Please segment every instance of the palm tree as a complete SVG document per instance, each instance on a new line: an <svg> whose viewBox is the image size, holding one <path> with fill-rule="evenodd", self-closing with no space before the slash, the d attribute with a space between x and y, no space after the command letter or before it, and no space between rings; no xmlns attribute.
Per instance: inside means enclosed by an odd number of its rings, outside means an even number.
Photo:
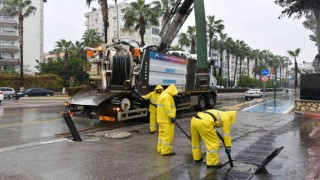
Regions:
<svg viewBox="0 0 320 180"><path fill-rule="evenodd" d="M219 47L220 59L220 63L219 74L220 78L222 76L222 72L223 58L223 54L226 48L226 44L227 34L220 34L220 38L218 42Z"/></svg>
<svg viewBox="0 0 320 180"><path fill-rule="evenodd" d="M162 15L163 13L162 19L163 23L166 23L166 21L170 15L171 11L171 10L174 6L176 2L175 0L161 0L162 8Z"/></svg>
<svg viewBox="0 0 320 180"><path fill-rule="evenodd" d="M228 83L227 84L228 88L230 85L230 69L229 71L230 67L230 55L235 53L235 43L231 37L230 37L226 39L226 45L225 43L226 48L227 58L227 77L228 75L227 79Z"/></svg>
<svg viewBox="0 0 320 180"><path fill-rule="evenodd" d="M94 29L88 29L88 31L87 29L82 37L83 42L84 46L91 47L96 47L103 43L103 40L101 34Z"/></svg>
<svg viewBox="0 0 320 180"><path fill-rule="evenodd" d="M298 71L297 60L296 60L300 53L301 49L299 48L297 49L293 51L294 50L289 50L287 51L290 56L294 58L295 63L294 65L295 81L295 93L297 93L296 88L297 90L297 77L298 79L297 73Z"/></svg>
<svg viewBox="0 0 320 180"><path fill-rule="evenodd" d="M67 70L67 63L71 50L74 45L73 45L72 41L68 41L64 39L60 39L62 40L56 42L56 46L55 49L58 49L56 50L64 53L64 87L66 87Z"/></svg>
<svg viewBox="0 0 320 180"><path fill-rule="evenodd" d="M242 77L241 79L242 73L242 63L247 53L248 46L243 41L239 41L238 44L239 52L238 50L239 55L238 53L240 60L240 65L239 74L240 72L239 77L239 83L241 86L242 80L241 82Z"/></svg>
<svg viewBox="0 0 320 180"><path fill-rule="evenodd" d="M102 16L104 27L104 42L107 43L108 41L108 32L107 34L109 25L108 14L108 1L106 0L98 0L99 5L100 3ZM87 5L90 6L91 2L95 1L93 0L86 0ZM114 1L117 2L117 0Z"/></svg>
<svg viewBox="0 0 320 180"><path fill-rule="evenodd" d="M191 47L190 53L193 54L195 54L196 37L196 30L195 26L188 26L187 33L180 33L179 35L179 39L178 41L181 46Z"/></svg>
<svg viewBox="0 0 320 180"><path fill-rule="evenodd" d="M146 31L146 26L150 24L151 25L159 26L159 18L161 15L161 7L159 2L158 1L154 1L149 4L145 4L145 0L137 0L137 2L131 2L131 6L129 7L125 13L123 18L125 21L125 27L128 28L135 26L135 30L139 29L139 33L141 38L141 46L145 45L144 39L144 35Z"/></svg>
<svg viewBox="0 0 320 180"><path fill-rule="evenodd" d="M36 7L31 5L33 1L29 0L10 0L12 1L7 1L7 6L1 9L1 14L5 14L7 15L14 16L18 17L18 21L19 23L18 27L19 31L19 38L20 58L20 63L21 61L20 68L20 90L23 90L24 88L24 78L23 73L24 75L23 68L23 36L24 28L23 24L24 22L24 18L25 18L35 13L36 9Z"/></svg>
<svg viewBox="0 0 320 180"><path fill-rule="evenodd" d="M296 14L297 19L298 18L302 17L302 15L307 15L307 16L313 13L316 19L317 27L317 28L316 32L317 36L318 54L320 54L320 1L318 0L275 0L275 3L280 6L284 8L285 8L282 12L282 16L288 15L286 16L290 17L294 14Z"/></svg>
<svg viewBox="0 0 320 180"><path fill-rule="evenodd" d="M179 36L178 43L183 49L184 45L186 47L190 47L191 42L190 39L189 39L187 34L185 33L180 33Z"/></svg>
<svg viewBox="0 0 320 180"><path fill-rule="evenodd" d="M223 21L224 20L216 20L215 22L215 16L213 15L211 16L207 16L208 25L207 23L207 25L209 37L209 57L211 57L212 46L212 42L213 38L215 35L215 33L217 33L221 34L224 28Z"/></svg>
<svg viewBox="0 0 320 180"><path fill-rule="evenodd" d="M255 68L258 64L258 61L260 57L260 53L261 54L259 49L254 49L252 52L252 57L254 60L254 66ZM254 78L256 79L257 74L256 71L253 70L252 72L254 73Z"/></svg>
<svg viewBox="0 0 320 180"><path fill-rule="evenodd" d="M84 58L85 58L84 43L79 41L77 41L73 44L72 45L71 49L72 53L73 54L77 56L75 57Z"/></svg>

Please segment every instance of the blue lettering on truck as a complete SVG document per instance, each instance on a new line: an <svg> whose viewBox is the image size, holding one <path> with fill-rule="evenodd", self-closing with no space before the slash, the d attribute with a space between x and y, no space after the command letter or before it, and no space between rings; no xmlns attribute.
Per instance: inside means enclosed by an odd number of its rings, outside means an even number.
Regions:
<svg viewBox="0 0 320 180"><path fill-rule="evenodd" d="M166 84L176 84L176 80L163 80L163 83Z"/></svg>
<svg viewBox="0 0 320 180"><path fill-rule="evenodd" d="M175 69L167 68L165 70L166 73L173 73L174 74L175 73Z"/></svg>

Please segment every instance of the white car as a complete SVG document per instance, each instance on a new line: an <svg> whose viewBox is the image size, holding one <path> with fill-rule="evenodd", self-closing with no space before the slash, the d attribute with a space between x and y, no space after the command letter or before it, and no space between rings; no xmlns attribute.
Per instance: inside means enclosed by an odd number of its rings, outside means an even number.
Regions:
<svg viewBox="0 0 320 180"><path fill-rule="evenodd" d="M249 90L245 92L245 97L246 101L248 99L256 98L259 98L263 97L264 93L262 89L249 89ZM267 93L264 95L267 96Z"/></svg>
<svg viewBox="0 0 320 180"><path fill-rule="evenodd" d="M4 101L4 94L1 90L0 93L0 104L3 99Z"/></svg>

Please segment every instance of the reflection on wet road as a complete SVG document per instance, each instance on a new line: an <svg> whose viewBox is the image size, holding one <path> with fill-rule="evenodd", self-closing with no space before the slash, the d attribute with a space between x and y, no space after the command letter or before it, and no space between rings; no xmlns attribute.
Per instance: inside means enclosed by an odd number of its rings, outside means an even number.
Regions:
<svg viewBox="0 0 320 180"><path fill-rule="evenodd" d="M252 112L271 113L281 114L285 114L289 112L294 106L294 96L283 96L278 99L267 100L267 101L260 104L259 104L243 109L243 111Z"/></svg>

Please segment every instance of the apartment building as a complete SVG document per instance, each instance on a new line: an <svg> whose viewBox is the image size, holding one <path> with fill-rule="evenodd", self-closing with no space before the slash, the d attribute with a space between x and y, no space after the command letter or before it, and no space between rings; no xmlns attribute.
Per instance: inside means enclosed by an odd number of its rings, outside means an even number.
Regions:
<svg viewBox="0 0 320 180"><path fill-rule="evenodd" d="M33 74L36 70L35 66L37 65L36 60L41 60L43 52L43 4L47 0L32 0L32 5L38 9L33 16L33 14L25 18L24 23L24 48L23 53L24 74ZM0 61L0 71L12 68L19 72L20 66L20 55L19 42L18 21L17 17L0 14L0 53L2 58ZM0 0L0 8L7 6L8 0Z"/></svg>
<svg viewBox="0 0 320 180"><path fill-rule="evenodd" d="M108 43L112 43L112 39L117 40L118 38L122 39L126 39L135 40L140 43L141 41L140 35L139 35L138 31L132 29L130 30L126 29L124 25L125 23L123 19L124 13L125 15L126 9L131 6L130 5L129 3L121 3L116 6L114 5L109 5L109 10L108 8L109 16L108 41ZM89 29L95 29L104 36L104 30L102 18L101 9L99 9L93 8L91 12L89 12L85 13L86 20L85 25ZM151 26L147 27L146 32L144 36L144 40L146 45L153 45L159 43L160 39L159 35L160 31L160 27L158 26Z"/></svg>

